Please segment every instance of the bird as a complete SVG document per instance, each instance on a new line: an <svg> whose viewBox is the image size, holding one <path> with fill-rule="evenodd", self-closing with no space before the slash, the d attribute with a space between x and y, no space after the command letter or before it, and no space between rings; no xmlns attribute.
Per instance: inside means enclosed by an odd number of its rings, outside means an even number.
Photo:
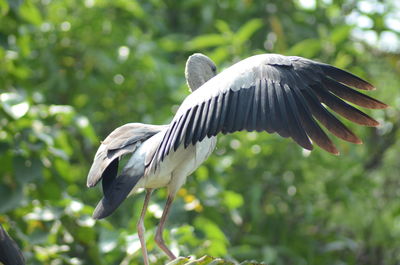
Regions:
<svg viewBox="0 0 400 265"><path fill-rule="evenodd" d="M0 264L9 265L23 265L25 264L25 260L23 255L20 249L17 244L8 234L4 229L0 223Z"/></svg>
<svg viewBox="0 0 400 265"><path fill-rule="evenodd" d="M87 187L94 187L101 179L103 190L103 197L95 208L93 215L93 219L102 219L112 214L126 198L142 188L146 190L143 206L137 225L137 232L140 240L144 263L149 264L144 233L144 218L153 189L167 187L168 196L155 236L155 242L168 257L173 261L176 257L165 243L162 234L168 214L175 196L190 174L198 168L211 154L215 148L218 133L226 134L244 130L261 132L274 133L286 138L291 138L304 149L311 150L315 144L331 154L338 155L339 151L322 128L320 124L337 137L352 143L361 144L361 140L337 118L333 115L332 111L353 122L360 125L375 127L379 125L377 121L358 109L354 105L370 109L383 109L389 106L356 90L374 90L375 86L353 74L337 67L301 57L276 54L260 54L252 56L238 62L219 73L214 62L204 54L196 53L188 58L185 68L185 77L190 93L183 101L169 124L163 125L153 125L138 123L129 123L117 128L106 137L97 151L87 177ZM118 174L119 161L124 155L129 155L129 160Z"/></svg>

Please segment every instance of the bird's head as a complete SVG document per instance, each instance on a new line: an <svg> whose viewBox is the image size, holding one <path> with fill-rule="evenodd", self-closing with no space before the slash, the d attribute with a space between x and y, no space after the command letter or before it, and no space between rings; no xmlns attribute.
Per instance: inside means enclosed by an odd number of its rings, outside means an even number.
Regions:
<svg viewBox="0 0 400 265"><path fill-rule="evenodd" d="M208 57L200 53L195 53L189 57L186 63L185 71L185 75L187 83L191 92L195 91L197 89L210 79L216 75L216 66L212 60Z"/></svg>

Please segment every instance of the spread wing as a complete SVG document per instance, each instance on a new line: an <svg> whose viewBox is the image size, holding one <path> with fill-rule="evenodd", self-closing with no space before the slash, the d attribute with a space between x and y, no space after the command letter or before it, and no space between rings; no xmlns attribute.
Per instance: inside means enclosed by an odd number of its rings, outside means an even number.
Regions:
<svg viewBox="0 0 400 265"><path fill-rule="evenodd" d="M316 120L332 133L343 140L355 143L361 143L360 139L329 111L328 108L349 120L358 124L368 126L377 126L378 122L345 101L370 109L378 109L387 107L387 105L349 87L366 90L373 90L374 86L352 74L327 64L320 63L299 57L290 57L274 54L264 54L250 57L228 68L207 82L187 97L181 105L169 127L154 157L159 163L172 149L176 150L182 143L186 147L191 144L201 141L206 137L214 136L221 132L225 134L243 130L252 131L266 131L270 133L277 133L283 137L289 137L305 149L312 150L313 146L310 140L328 152L335 154L339 153L335 146L319 125Z"/></svg>
<svg viewBox="0 0 400 265"><path fill-rule="evenodd" d="M98 183L100 179L103 179L103 188L109 186L109 185L117 175L118 169L119 158L125 154L132 153L140 146L140 144L162 130L166 126L162 125L152 125L137 123L130 123L119 127L109 134L101 144L94 158L94 160L87 177L87 187L93 187Z"/></svg>

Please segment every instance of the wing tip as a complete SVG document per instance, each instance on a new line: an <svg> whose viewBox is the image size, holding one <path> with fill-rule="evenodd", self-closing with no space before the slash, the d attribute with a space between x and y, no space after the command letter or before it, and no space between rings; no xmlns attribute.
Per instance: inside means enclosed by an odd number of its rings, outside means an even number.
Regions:
<svg viewBox="0 0 400 265"><path fill-rule="evenodd" d="M103 199L99 202L94 211L92 215L92 218L96 220L99 220L104 218L112 214L115 209L114 209L105 203L105 199L103 196Z"/></svg>
<svg viewBox="0 0 400 265"><path fill-rule="evenodd" d="M361 89L362 89L370 91L376 90L376 87L371 84L368 82L364 80L363 81L359 86L355 87Z"/></svg>
<svg viewBox="0 0 400 265"><path fill-rule="evenodd" d="M364 107L370 109L385 109L389 107L390 106L380 101L376 100L372 101L374 102L368 102L367 104L363 105L355 103L356 104L362 107Z"/></svg>
<svg viewBox="0 0 400 265"><path fill-rule="evenodd" d="M95 183L91 181L88 180L86 184L87 187L90 188L94 188L92 187L96 186L97 183Z"/></svg>
<svg viewBox="0 0 400 265"><path fill-rule="evenodd" d="M367 120L369 121L362 125L364 125L370 127L376 127L380 126L380 123L374 119L372 119L372 118Z"/></svg>
<svg viewBox="0 0 400 265"><path fill-rule="evenodd" d="M389 105L383 102L376 100L374 107L376 109L384 109L389 108Z"/></svg>
<svg viewBox="0 0 400 265"><path fill-rule="evenodd" d="M99 173L97 172L92 172L92 170L90 170L88 174L87 179L86 186L89 188L95 187L99 181L100 181L101 177L95 177L99 175Z"/></svg>
<svg viewBox="0 0 400 265"><path fill-rule="evenodd" d="M339 156L340 155L340 151L336 148L337 147L333 145L328 148L330 149L324 149L326 150L330 153L336 156Z"/></svg>

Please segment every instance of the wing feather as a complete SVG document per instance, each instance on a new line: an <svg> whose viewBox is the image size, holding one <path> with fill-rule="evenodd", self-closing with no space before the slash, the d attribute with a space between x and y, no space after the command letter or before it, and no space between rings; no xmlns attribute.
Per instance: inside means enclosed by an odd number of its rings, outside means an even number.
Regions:
<svg viewBox="0 0 400 265"><path fill-rule="evenodd" d="M339 152L333 143L326 134L316 122L313 118L312 114L310 111L309 106L300 91L295 87L293 91L296 92L292 94L297 100L295 101L299 103L299 116L305 129L307 133L313 141L319 146L328 152L335 154L339 154Z"/></svg>
<svg viewBox="0 0 400 265"><path fill-rule="evenodd" d="M350 86L352 86L359 89L366 90L373 90L376 88L375 87L366 81L348 72L330 65L321 63L318 63L318 65L322 70L325 74L333 79Z"/></svg>
<svg viewBox="0 0 400 265"><path fill-rule="evenodd" d="M191 109L191 118L187 128L184 145L186 149L190 143L192 139L193 132L195 128L196 121L196 117L198 114L198 110L197 112L198 106L198 104Z"/></svg>
<svg viewBox="0 0 400 265"><path fill-rule="evenodd" d="M229 98L230 97L226 94L228 93L222 93L218 98L218 106L215 119L216 119L216 125L215 132L209 132L211 133L207 136L210 137L222 131L222 127L224 123L225 118L227 113L227 106Z"/></svg>
<svg viewBox="0 0 400 265"><path fill-rule="evenodd" d="M322 105L318 100L318 98L311 92L306 90L304 94L305 99L306 98L313 115L317 118L317 120L323 124L328 130L336 136L346 141L358 144L362 141L351 131L339 120L325 108Z"/></svg>
<svg viewBox="0 0 400 265"><path fill-rule="evenodd" d="M226 104L227 111L226 116L225 122L223 124L222 132L225 133L229 133L233 132L233 128L235 124L235 119L236 113L238 109L237 108L238 97L239 93L236 91L232 91L232 90L227 93L229 93L228 98L229 96L229 104Z"/></svg>
<svg viewBox="0 0 400 265"><path fill-rule="evenodd" d="M209 114L207 118L207 122L206 125L207 129L206 132L208 137L209 137L213 134L212 133L216 131L217 117L216 113L218 109L218 101L219 97L217 96L213 96L215 97L212 97L209 108Z"/></svg>
<svg viewBox="0 0 400 265"><path fill-rule="evenodd" d="M119 127L109 134L101 144L95 155L94 160L87 177L87 187L94 187L102 178L106 182L116 177L118 165L118 159L122 156L134 152L140 144L162 130L167 128L167 125L152 125L137 123L130 123Z"/></svg>
<svg viewBox="0 0 400 265"><path fill-rule="evenodd" d="M256 130L257 126L257 118L259 114L259 109L261 92L260 85L261 81L259 80L257 80L254 89L252 100L249 107L250 107L247 124L246 126L250 132L251 131Z"/></svg>
<svg viewBox="0 0 400 265"><path fill-rule="evenodd" d="M371 109L382 109L388 107L385 103L363 94L345 85L330 78L324 78L324 84L327 89L343 99L360 106Z"/></svg>
<svg viewBox="0 0 400 265"><path fill-rule="evenodd" d="M276 98L275 99L275 104L276 112L279 113L278 120L280 124L280 125L281 130L277 132L283 137L289 137L291 134L289 127L290 122L288 119L286 108L285 100L283 94L283 90L280 84L281 83L274 83L275 93Z"/></svg>
<svg viewBox="0 0 400 265"><path fill-rule="evenodd" d="M179 144L182 140L187 128L190 121L191 115L193 113L193 109L189 109L191 110L187 110L181 124L177 132L177 135L174 144L174 149L176 152L177 148L178 150Z"/></svg>
<svg viewBox="0 0 400 265"><path fill-rule="evenodd" d="M366 114L348 104L339 98L334 96L333 94L326 90L321 88L322 87L311 86L315 93L319 98L320 101L324 103L328 106L333 110L349 120L358 124L366 126L378 126L379 124L378 122Z"/></svg>
<svg viewBox="0 0 400 265"><path fill-rule="evenodd" d="M205 106L204 107L201 123L200 125L201 131L199 139L199 141L202 141L205 137L206 136L209 129L208 125L210 120L212 119L212 112L210 112L210 106L212 103L213 105L212 100L208 101L207 101Z"/></svg>
<svg viewBox="0 0 400 265"><path fill-rule="evenodd" d="M267 54L248 58L230 67L205 83L185 99L178 111L163 142L171 138L175 151L182 142L186 148L190 144L195 144L205 138L214 136L221 132L225 134L242 130L275 132L284 137L290 137L302 147L311 150L313 146L309 139L325 150L334 154L339 153L333 143L315 120L316 119L334 135L344 140L355 143L361 143L360 139L353 133L325 107L356 123L368 126L377 126L378 122L343 100L368 108L384 108L388 105L354 90L350 86L360 89L369 90L374 88L371 84L352 74L338 68L299 57L289 57L273 54ZM172 145L162 143L158 149L159 159L163 159ZM184 116L178 125L173 125Z"/></svg>
<svg viewBox="0 0 400 265"><path fill-rule="evenodd" d="M201 130L201 121L205 104L205 102L202 102L199 107L197 111L192 129L193 133L192 139L192 143L193 145L197 142L199 141Z"/></svg>
<svg viewBox="0 0 400 265"><path fill-rule="evenodd" d="M272 119L274 116L272 112L270 110L270 106L269 101L273 99L271 98L270 100L270 94L272 97L272 94L268 93L269 86L273 87L272 86L272 82L270 79L268 82L263 77L260 81L261 93L260 102L261 100L260 111L259 123L258 126L257 131L262 131L265 127L265 129L268 133L272 133L276 131L273 128L273 123ZM269 85L266 83L270 83Z"/></svg>
<svg viewBox="0 0 400 265"><path fill-rule="evenodd" d="M301 120L299 116L300 111L298 109L296 101L288 85L284 84L286 85L283 86L286 99L286 105L288 118L290 121L289 125L292 137L294 141L295 141L301 146L306 149L310 150L314 149L302 125L301 124Z"/></svg>

